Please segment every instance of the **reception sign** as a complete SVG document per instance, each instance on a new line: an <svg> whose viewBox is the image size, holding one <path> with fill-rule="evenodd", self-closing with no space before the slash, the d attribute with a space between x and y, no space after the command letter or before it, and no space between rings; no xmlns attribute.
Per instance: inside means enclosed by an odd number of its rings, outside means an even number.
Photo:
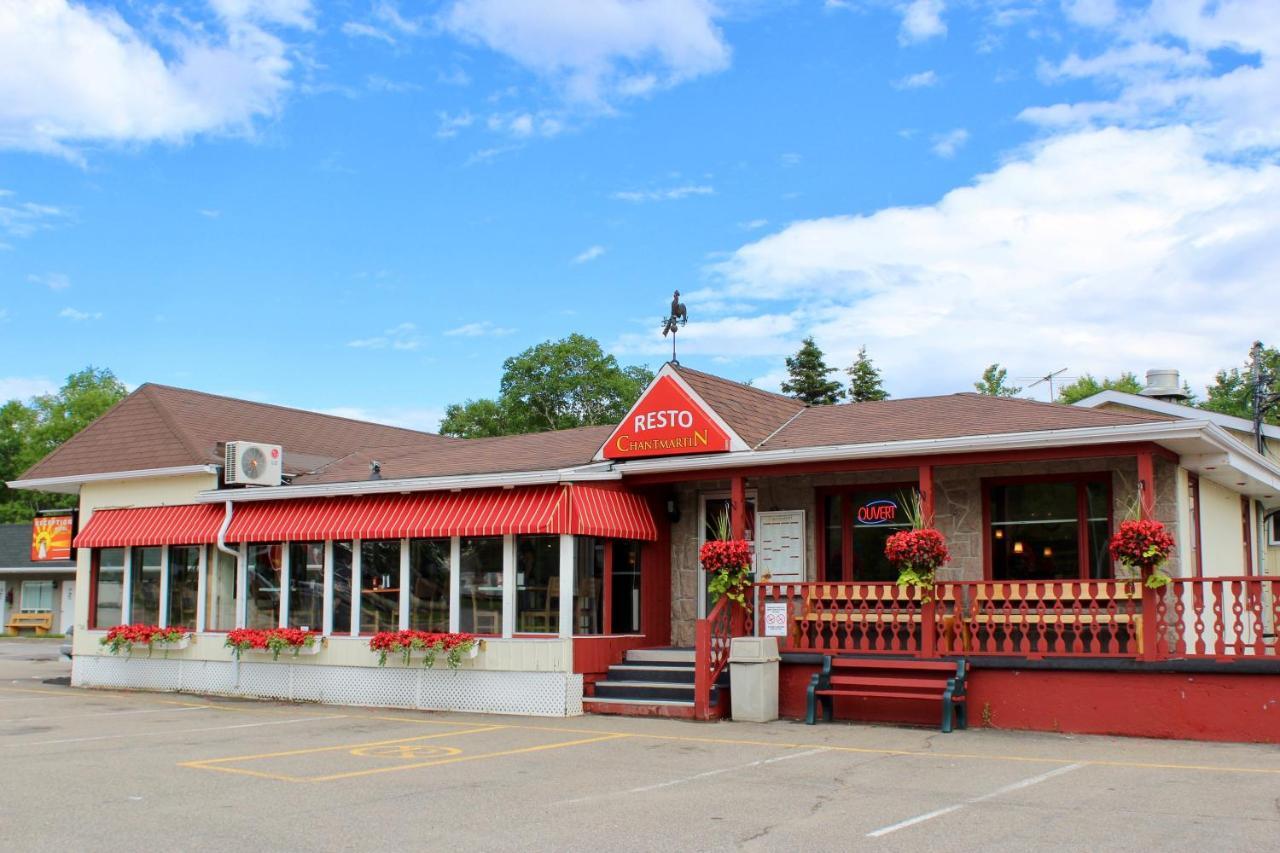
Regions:
<svg viewBox="0 0 1280 853"><path fill-rule="evenodd" d="M31 547L31 561L41 561L68 560L72 557L71 548L73 529L73 517L69 515L38 517L33 520Z"/></svg>
<svg viewBox="0 0 1280 853"><path fill-rule="evenodd" d="M603 450L605 459L624 459L655 456L680 455L729 451L731 442L730 436L713 419L671 376L660 376L610 437Z"/></svg>

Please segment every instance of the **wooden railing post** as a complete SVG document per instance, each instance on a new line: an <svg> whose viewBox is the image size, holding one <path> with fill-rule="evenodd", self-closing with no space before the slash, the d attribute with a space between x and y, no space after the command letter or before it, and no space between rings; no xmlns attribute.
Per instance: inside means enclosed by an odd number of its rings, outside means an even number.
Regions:
<svg viewBox="0 0 1280 853"><path fill-rule="evenodd" d="M935 585L933 593L927 601L923 603L921 610L921 643L919 657L927 659L933 658L937 655L936 606L938 590Z"/></svg>
<svg viewBox="0 0 1280 853"><path fill-rule="evenodd" d="M1163 594L1163 590L1156 590L1149 587L1143 582L1139 581L1142 585L1142 618L1141 627L1142 659L1146 661L1154 661L1160 659L1157 643L1160 628L1157 624L1158 606L1158 595Z"/></svg>

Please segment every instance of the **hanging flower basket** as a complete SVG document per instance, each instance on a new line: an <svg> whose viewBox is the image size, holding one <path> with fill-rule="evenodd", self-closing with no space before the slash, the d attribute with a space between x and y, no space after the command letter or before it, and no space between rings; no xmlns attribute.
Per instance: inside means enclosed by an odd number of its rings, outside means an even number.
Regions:
<svg viewBox="0 0 1280 853"><path fill-rule="evenodd" d="M379 655L378 666L385 666L389 655L400 655L405 665L409 664L414 653L421 653L423 666L431 668L440 654L444 652L447 665L452 669L457 669L463 659L474 659L483 647L485 641L477 639L474 635L461 633L445 633L408 630L379 632L369 639L369 649Z"/></svg>
<svg viewBox="0 0 1280 853"><path fill-rule="evenodd" d="M1110 541L1109 548L1112 557L1144 577L1145 586L1152 589L1160 589L1169 583L1171 579L1161 568L1171 555L1174 548L1174 539L1160 521L1130 519L1122 522Z"/></svg>
<svg viewBox="0 0 1280 853"><path fill-rule="evenodd" d="M256 653L271 654L273 660L278 660L282 652L288 652L294 656L318 654L322 644L322 640L318 632L310 631L294 628L277 628L275 629L236 629L228 633L224 645L233 650L233 654L238 660L245 651Z"/></svg>
<svg viewBox="0 0 1280 853"><path fill-rule="evenodd" d="M885 555L892 566L899 571L898 586L915 588L922 602L929 602L934 588L936 570L951 560L943 535L935 529L927 527L904 530L889 536L885 545Z"/></svg>
<svg viewBox="0 0 1280 853"><path fill-rule="evenodd" d="M127 656L131 656L135 645L146 646L149 657L154 649L159 648L165 651L185 649L189 646L192 639L191 629L179 626L164 628L157 626L138 623L117 625L109 629L106 635L100 639L100 645L109 650L113 655L117 655L123 650Z"/></svg>
<svg viewBox="0 0 1280 853"><path fill-rule="evenodd" d="M745 596L752 583L752 542L745 540L723 539L707 541L700 550L700 561L708 577L708 590L714 601L727 597L745 607Z"/></svg>

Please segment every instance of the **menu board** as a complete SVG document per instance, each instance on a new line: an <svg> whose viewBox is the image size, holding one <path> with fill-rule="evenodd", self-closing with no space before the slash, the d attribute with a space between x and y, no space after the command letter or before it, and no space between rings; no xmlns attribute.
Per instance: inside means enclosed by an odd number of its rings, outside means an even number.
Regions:
<svg viewBox="0 0 1280 853"><path fill-rule="evenodd" d="M757 554L756 577L761 579L767 574L772 582L797 583L805 581L805 512L801 510L761 512L757 515Z"/></svg>

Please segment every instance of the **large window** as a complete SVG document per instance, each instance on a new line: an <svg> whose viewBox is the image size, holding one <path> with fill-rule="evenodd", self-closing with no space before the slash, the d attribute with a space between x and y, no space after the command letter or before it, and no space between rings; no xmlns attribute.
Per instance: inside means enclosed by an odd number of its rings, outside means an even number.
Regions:
<svg viewBox="0 0 1280 853"><path fill-rule="evenodd" d="M215 546L211 546L209 553L205 595L206 609L205 613L206 623L205 630L213 632L225 632L235 628L235 590L237 570L237 558L220 550Z"/></svg>
<svg viewBox="0 0 1280 853"><path fill-rule="evenodd" d="M605 633L604 616L605 540L592 537L576 537L574 618L573 631L574 635L596 635Z"/></svg>
<svg viewBox="0 0 1280 853"><path fill-rule="evenodd" d="M896 581L898 575L884 555L884 547L889 536L910 526L908 512L914 493L914 485L887 484L822 490L820 494L823 534L820 540L819 580L831 582L847 581L880 582Z"/></svg>
<svg viewBox="0 0 1280 853"><path fill-rule="evenodd" d="M283 561L283 545L279 543L266 544L250 544L247 550L247 567L246 627L254 629L268 629L278 627Z"/></svg>
<svg viewBox="0 0 1280 853"><path fill-rule="evenodd" d="M198 572L200 548L196 546L174 546L169 549L168 580L168 603L167 626L195 628L198 596Z"/></svg>
<svg viewBox="0 0 1280 853"><path fill-rule="evenodd" d="M353 576L353 545L351 541L334 541L333 546L333 592L332 633L337 634L347 634L351 631Z"/></svg>
<svg viewBox="0 0 1280 853"><path fill-rule="evenodd" d="M20 609L25 612L49 612L53 611L54 582L50 580L23 580L21 587Z"/></svg>
<svg viewBox="0 0 1280 853"><path fill-rule="evenodd" d="M91 615L93 627L105 629L120 624L123 620L122 607L126 550L122 548L111 548L95 551L96 566L94 582L94 607Z"/></svg>
<svg viewBox="0 0 1280 853"><path fill-rule="evenodd" d="M320 631L323 625L324 542L290 543L288 606L288 626Z"/></svg>
<svg viewBox="0 0 1280 853"><path fill-rule="evenodd" d="M410 548L410 630L445 632L449 630L450 542L448 538L411 540Z"/></svg>
<svg viewBox="0 0 1280 853"><path fill-rule="evenodd" d="M1111 500L1109 474L1036 480L994 480L986 483L987 539L991 578L995 580L1055 580L1108 578L1112 576L1111 562L1106 548L1110 530Z"/></svg>
<svg viewBox="0 0 1280 853"><path fill-rule="evenodd" d="M503 556L503 537L463 537L460 541L460 590L461 600L460 631L481 634L502 634Z"/></svg>
<svg viewBox="0 0 1280 853"><path fill-rule="evenodd" d="M516 633L557 633L559 624L559 536L521 536L516 538Z"/></svg>
<svg viewBox="0 0 1280 853"><path fill-rule="evenodd" d="M139 547L133 549L130 569L131 589L129 621L133 624L157 625L160 620L160 593L163 557L163 547Z"/></svg>
<svg viewBox="0 0 1280 853"><path fill-rule="evenodd" d="M398 630L399 624L400 577L400 540L370 540L361 542L361 577L359 629L361 633L373 633Z"/></svg>

